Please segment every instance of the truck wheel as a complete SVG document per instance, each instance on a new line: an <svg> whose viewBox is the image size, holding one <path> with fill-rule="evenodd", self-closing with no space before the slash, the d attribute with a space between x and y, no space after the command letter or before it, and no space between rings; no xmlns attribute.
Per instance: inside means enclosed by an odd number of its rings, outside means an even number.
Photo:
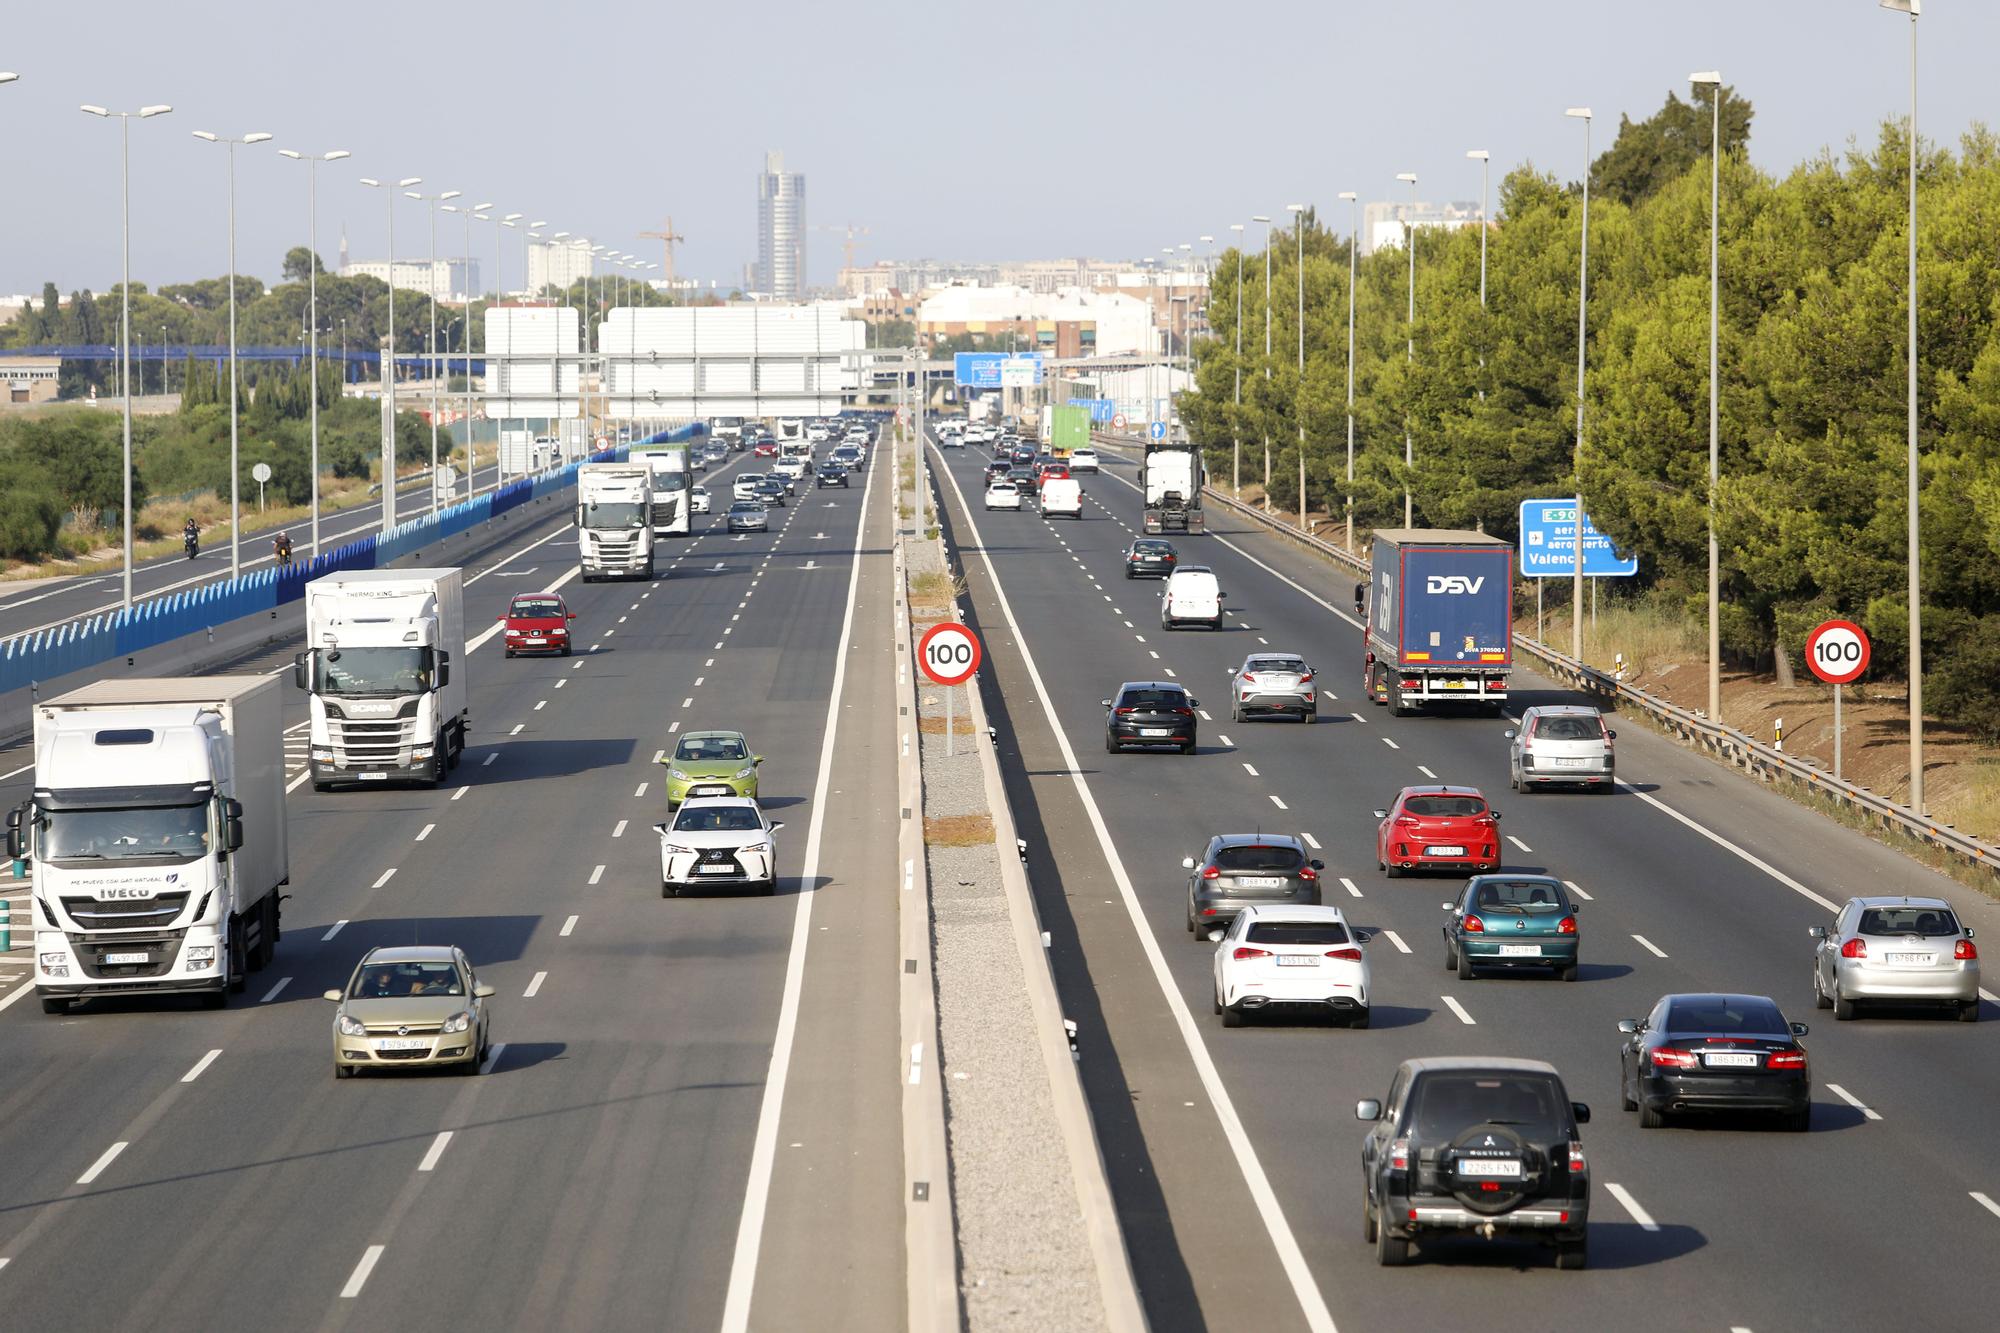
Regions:
<svg viewBox="0 0 2000 1333"><path fill-rule="evenodd" d="M203 1007L210 1010L219 1010L227 1007L227 994L222 990L202 993L201 1001Z"/></svg>
<svg viewBox="0 0 2000 1333"><path fill-rule="evenodd" d="M228 989L230 993L243 993L247 986L248 960L242 944L240 932L233 932L233 938L228 951ZM226 1003L226 997L217 997Z"/></svg>
<svg viewBox="0 0 2000 1333"><path fill-rule="evenodd" d="M43 996L41 1000L42 1011L47 1015L59 1015L66 1014L71 1006L71 1001L65 998Z"/></svg>

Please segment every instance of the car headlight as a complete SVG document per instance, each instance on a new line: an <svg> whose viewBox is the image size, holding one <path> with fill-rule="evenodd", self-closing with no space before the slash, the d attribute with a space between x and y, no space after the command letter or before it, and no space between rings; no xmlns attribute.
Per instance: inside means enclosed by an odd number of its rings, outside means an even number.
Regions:
<svg viewBox="0 0 2000 1333"><path fill-rule="evenodd" d="M331 748L313 748L311 752L311 758L316 761L331 762L333 758L333 754Z"/></svg>
<svg viewBox="0 0 2000 1333"><path fill-rule="evenodd" d="M467 1030L470 1024L472 1016L469 1011L462 1011L447 1019L440 1029L443 1034L451 1034L460 1033Z"/></svg>
<svg viewBox="0 0 2000 1333"><path fill-rule="evenodd" d="M670 768L669 771L671 779L678 781L689 781L690 777L687 773L677 768Z"/></svg>
<svg viewBox="0 0 2000 1333"><path fill-rule="evenodd" d="M432 757L435 747L431 745L412 747L411 755L413 760L426 760Z"/></svg>
<svg viewBox="0 0 2000 1333"><path fill-rule="evenodd" d="M664 851L670 855L689 855L695 852L694 848L669 843L664 846Z"/></svg>
<svg viewBox="0 0 2000 1333"><path fill-rule="evenodd" d="M366 1029L359 1021L342 1012L338 1017L337 1025L340 1035L350 1037L362 1037L366 1035Z"/></svg>
<svg viewBox="0 0 2000 1333"><path fill-rule="evenodd" d="M757 768L753 765L746 765L735 774L736 780L741 780L749 778L755 775Z"/></svg>
<svg viewBox="0 0 2000 1333"><path fill-rule="evenodd" d="M519 628L510 628L505 629L505 634L510 637L515 636L519 636L522 632Z"/></svg>

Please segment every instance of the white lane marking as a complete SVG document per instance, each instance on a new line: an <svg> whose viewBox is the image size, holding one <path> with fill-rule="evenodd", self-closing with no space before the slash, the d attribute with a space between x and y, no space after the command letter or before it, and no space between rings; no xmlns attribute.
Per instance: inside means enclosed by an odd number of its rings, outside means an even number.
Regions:
<svg viewBox="0 0 2000 1333"><path fill-rule="evenodd" d="M415 837L414 841L420 842L426 840L435 827L435 823L427 823Z"/></svg>
<svg viewBox="0 0 2000 1333"><path fill-rule="evenodd" d="M668 729L670 734L676 733L679 729L680 724L677 719L670 724Z"/></svg>
<svg viewBox="0 0 2000 1333"><path fill-rule="evenodd" d="M1641 935L1633 934L1631 937L1642 946L1657 957L1662 958L1668 957L1667 953Z"/></svg>
<svg viewBox="0 0 2000 1333"><path fill-rule="evenodd" d="M1655 1232L1660 1229L1659 1225L1650 1215L1621 1184L1606 1182L1605 1189L1612 1195L1643 1230Z"/></svg>
<svg viewBox="0 0 2000 1333"><path fill-rule="evenodd" d="M1581 889L1574 881L1562 880L1564 886L1584 901L1595 901L1591 894Z"/></svg>
<svg viewBox="0 0 2000 1333"><path fill-rule="evenodd" d="M209 1050L180 1080L183 1084L195 1082L199 1077L222 1053L221 1048Z"/></svg>
<svg viewBox="0 0 2000 1333"><path fill-rule="evenodd" d="M89 1185L129 1146L127 1141L119 1141L111 1145L75 1182L79 1185Z"/></svg>
<svg viewBox="0 0 2000 1333"><path fill-rule="evenodd" d="M691 707L693 701L691 697L685 697L681 706L684 709Z"/></svg>
<svg viewBox="0 0 2000 1333"><path fill-rule="evenodd" d="M657 764L664 761L666 753L664 749L657 749L652 761Z"/></svg>
<svg viewBox="0 0 2000 1333"><path fill-rule="evenodd" d="M1830 912L1837 912L1839 906L1757 856L1647 793L1639 790L1623 780L1616 780L1617 787L1652 806L1763 872L1768 876Z"/></svg>
<svg viewBox="0 0 2000 1333"><path fill-rule="evenodd" d="M351 1299L358 1297L385 1249L385 1245L375 1244L367 1247L361 1259L338 1295L343 1299Z"/></svg>
<svg viewBox="0 0 2000 1333"><path fill-rule="evenodd" d="M579 915L573 914L567 917L559 932L559 937L570 937L579 920Z"/></svg>
<svg viewBox="0 0 2000 1333"><path fill-rule="evenodd" d="M516 724L512 729L509 734L511 736L520 734L524 729L525 724Z"/></svg>
<svg viewBox="0 0 2000 1333"><path fill-rule="evenodd" d="M1235 747L1231 738L1225 734L1218 733L1217 738L1220 744L1228 748L1234 749Z"/></svg>
<svg viewBox="0 0 2000 1333"><path fill-rule="evenodd" d="M705 677L697 677L693 683L693 687L698 687L702 686L705 680Z"/></svg>
<svg viewBox="0 0 2000 1333"><path fill-rule="evenodd" d="M606 868L604 864L598 864L593 869L587 882L591 885L595 885L599 883Z"/></svg>
<svg viewBox="0 0 2000 1333"><path fill-rule="evenodd" d="M1882 1118L1880 1114L1854 1096L1839 1084L1827 1083L1825 1088L1863 1114L1865 1119L1879 1122Z"/></svg>
<svg viewBox="0 0 2000 1333"><path fill-rule="evenodd" d="M545 699L536 702L532 711L540 711L545 707L548 701Z"/></svg>
<svg viewBox="0 0 2000 1333"><path fill-rule="evenodd" d="M1437 781L1437 775L1425 765L1418 765L1418 770L1427 777Z"/></svg>
<svg viewBox="0 0 2000 1333"><path fill-rule="evenodd" d="M1279 797L1273 794L1269 798L1280 810L1289 810L1288 805Z"/></svg>
<svg viewBox="0 0 2000 1333"><path fill-rule="evenodd" d="M640 782L637 786L633 794L634 798L643 797L648 789L649 782Z"/></svg>
<svg viewBox="0 0 2000 1333"><path fill-rule="evenodd" d="M1386 929L1381 932L1399 952L1406 955L1411 953L1409 946L1404 942L1398 933L1393 930Z"/></svg>
<svg viewBox="0 0 2000 1333"><path fill-rule="evenodd" d="M1995 1216L2000 1218L2000 1205L1983 1192L1971 1191L1970 1197Z"/></svg>
<svg viewBox="0 0 2000 1333"><path fill-rule="evenodd" d="M1258 642L1261 644L1268 646L1269 640L1259 635Z"/></svg>
<svg viewBox="0 0 2000 1333"><path fill-rule="evenodd" d="M1990 1003L2000 1004L2000 997L1982 987L1978 992L1979 996Z"/></svg>
<svg viewBox="0 0 2000 1333"><path fill-rule="evenodd" d="M1447 995L1441 997L1443 1002L1459 1019L1464 1025L1476 1025L1476 1021L1454 997Z"/></svg>
<svg viewBox="0 0 2000 1333"><path fill-rule="evenodd" d="M1317 1333L1334 1333L1335 1323L1276 1193L1172 974L1074 751L1057 715L1044 682L957 479L948 470L942 473L957 497L969 531L1039 702L1119 891L1135 933L1221 1127L1222 1136L1238 1166L1309 1327ZM742 1333L741 1328L726 1328L724 1333Z"/></svg>
<svg viewBox="0 0 2000 1333"><path fill-rule="evenodd" d="M259 1003L268 1003L275 999L293 979L288 976L279 979L261 998Z"/></svg>
<svg viewBox="0 0 2000 1333"><path fill-rule="evenodd" d="M305 783L311 776L310 768L298 773L286 786L285 791L289 794Z"/></svg>
<svg viewBox="0 0 2000 1333"><path fill-rule="evenodd" d="M0 780L6 780L31 771L34 765L31 763L4 774L0 774Z"/></svg>
<svg viewBox="0 0 2000 1333"><path fill-rule="evenodd" d="M918 1085L921 1081L923 1049L923 1042L911 1044L910 1050L907 1081L911 1085Z"/></svg>
<svg viewBox="0 0 2000 1333"><path fill-rule="evenodd" d="M449 799L454 802L466 795L470 788L466 786L460 786Z"/></svg>
<svg viewBox="0 0 2000 1333"><path fill-rule="evenodd" d="M483 761L481 767L489 766L497 760L500 752L497 751L489 753Z"/></svg>
<svg viewBox="0 0 2000 1333"><path fill-rule="evenodd" d="M533 998L538 992L548 973L544 970L535 973L523 994L523 998Z"/></svg>
<svg viewBox="0 0 2000 1333"><path fill-rule="evenodd" d="M1307 832L1302 831L1300 835L1312 850L1321 850L1321 845L1314 836Z"/></svg>
<svg viewBox="0 0 2000 1333"><path fill-rule="evenodd" d="M1389 737L1385 736L1380 738L1383 743L1393 749L1401 749L1396 741Z"/></svg>
<svg viewBox="0 0 2000 1333"><path fill-rule="evenodd" d="M1514 835L1510 834L1506 836L1508 841L1512 843L1516 848L1525 853L1531 853L1533 849Z"/></svg>
<svg viewBox="0 0 2000 1333"><path fill-rule="evenodd" d="M1154 660L1158 660L1160 655L1156 650L1149 650L1149 657Z"/></svg>
<svg viewBox="0 0 2000 1333"><path fill-rule="evenodd" d="M322 937L322 942L331 941L348 923L348 919L338 919Z"/></svg>
<svg viewBox="0 0 2000 1333"><path fill-rule="evenodd" d="M396 868L391 868L384 871L371 887L375 889L378 889L384 886L392 879L396 872Z"/></svg>
<svg viewBox="0 0 2000 1333"><path fill-rule="evenodd" d="M420 1172L432 1172L453 1137L453 1131L446 1130L438 1133L416 1169Z"/></svg>
<svg viewBox="0 0 2000 1333"><path fill-rule="evenodd" d="M1338 880L1353 898L1360 898L1364 895L1351 878L1341 876Z"/></svg>
<svg viewBox="0 0 2000 1333"><path fill-rule="evenodd" d="M1212 721L1213 719L1207 711L1198 709L1199 716L1206 721Z"/></svg>
<svg viewBox="0 0 2000 1333"><path fill-rule="evenodd" d="M559 678L555 681L553 689L561 689L567 686L567 678Z"/></svg>
<svg viewBox="0 0 2000 1333"><path fill-rule="evenodd" d="M486 1061L481 1067L481 1074L490 1073L497 1065L507 1045L505 1042L496 1042L491 1045Z"/></svg>
<svg viewBox="0 0 2000 1333"><path fill-rule="evenodd" d="M621 819L615 824L611 837L617 838L622 837L629 821Z"/></svg>
<svg viewBox="0 0 2000 1333"><path fill-rule="evenodd" d="M1357 722L1366 722L1367 720L1363 715L1357 712L1351 712L1350 717Z"/></svg>
<svg viewBox="0 0 2000 1333"><path fill-rule="evenodd" d="M1246 773L1252 777L1258 777L1259 775L1255 767L1245 761L1242 766Z"/></svg>

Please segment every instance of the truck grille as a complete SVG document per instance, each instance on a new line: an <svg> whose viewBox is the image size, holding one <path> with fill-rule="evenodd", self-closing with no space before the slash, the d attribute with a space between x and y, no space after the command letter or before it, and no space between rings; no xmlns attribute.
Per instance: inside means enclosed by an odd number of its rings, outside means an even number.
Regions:
<svg viewBox="0 0 2000 1333"><path fill-rule="evenodd" d="M652 502L651 515L652 523L656 526L672 523L676 518L679 504L678 497L657 498Z"/></svg>
<svg viewBox="0 0 2000 1333"><path fill-rule="evenodd" d="M331 742L346 767L396 767L402 762L402 752L414 743L415 719L342 719L329 716L327 723Z"/></svg>
<svg viewBox="0 0 2000 1333"><path fill-rule="evenodd" d="M63 897L62 904L65 912L85 930L162 927L175 919L185 907L189 894L186 890L161 894L152 899L136 900L100 901L92 897Z"/></svg>
<svg viewBox="0 0 2000 1333"><path fill-rule="evenodd" d="M168 973L179 954L185 930L173 930L138 936L107 939L83 940L72 937L72 951L85 977L104 980L153 978ZM139 954L146 954L146 962L109 964L100 960L111 954Z"/></svg>

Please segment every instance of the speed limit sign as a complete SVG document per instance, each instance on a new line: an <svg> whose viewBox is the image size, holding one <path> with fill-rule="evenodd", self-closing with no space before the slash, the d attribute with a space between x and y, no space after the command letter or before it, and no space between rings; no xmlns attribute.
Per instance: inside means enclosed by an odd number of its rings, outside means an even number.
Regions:
<svg viewBox="0 0 2000 1333"><path fill-rule="evenodd" d="M924 633L918 644L919 665L926 676L934 683L943 686L954 686L965 682L978 670L983 654L978 636L966 626L953 622L943 622L933 626Z"/></svg>
<svg viewBox="0 0 2000 1333"><path fill-rule="evenodd" d="M1820 680L1835 685L1851 684L1864 673L1870 661L1870 641L1861 627L1850 621L1837 619L1821 623L1809 633L1806 642L1806 657L1809 667Z"/></svg>

